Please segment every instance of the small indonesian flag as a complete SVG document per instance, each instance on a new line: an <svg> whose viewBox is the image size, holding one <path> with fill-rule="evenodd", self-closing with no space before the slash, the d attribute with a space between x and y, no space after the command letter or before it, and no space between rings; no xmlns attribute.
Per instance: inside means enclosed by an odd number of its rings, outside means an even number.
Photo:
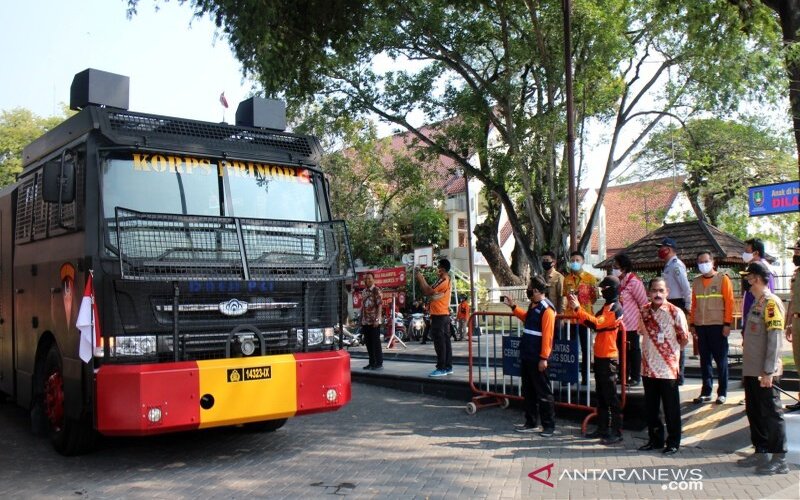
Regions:
<svg viewBox="0 0 800 500"><path fill-rule="evenodd" d="M94 298L92 270L90 271L86 284L80 308L77 317L76 326L80 332L79 356L81 360L87 363L91 361L96 346L100 346L100 341L101 337L99 327L96 320L97 316L97 308Z"/></svg>
<svg viewBox="0 0 800 500"><path fill-rule="evenodd" d="M219 99L220 103L224 108L228 108L229 107L228 102L224 94L224 90L220 95Z"/></svg>

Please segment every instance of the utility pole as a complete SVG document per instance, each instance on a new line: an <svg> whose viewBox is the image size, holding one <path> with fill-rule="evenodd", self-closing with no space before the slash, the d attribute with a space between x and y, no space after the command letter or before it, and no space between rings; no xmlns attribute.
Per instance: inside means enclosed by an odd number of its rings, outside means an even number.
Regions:
<svg viewBox="0 0 800 500"><path fill-rule="evenodd" d="M564 54L566 85L567 136L567 154L569 185L570 248L571 252L577 250L577 222L578 212L577 207L576 176L574 159L575 139L574 107L573 94L571 43L571 0L562 0L562 4L564 28Z"/></svg>

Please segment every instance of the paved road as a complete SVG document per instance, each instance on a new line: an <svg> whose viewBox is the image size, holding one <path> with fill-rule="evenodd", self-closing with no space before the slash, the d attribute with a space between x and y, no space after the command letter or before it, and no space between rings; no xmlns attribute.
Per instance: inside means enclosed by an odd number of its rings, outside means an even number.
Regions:
<svg viewBox="0 0 800 500"><path fill-rule="evenodd" d="M488 409L467 417L460 402L360 384L354 384L354 402L338 413L304 417L290 421L283 429L271 434L251 434L235 429L188 433L154 438L109 440L94 454L66 459L54 453L45 439L30 436L25 412L9 404L0 405L0 498L329 498L342 495L354 498L697 498L800 498L800 475L795 467L789 475L770 478L756 476L731 464L739 456L725 447L725 438L689 444L674 458L634 450L644 442L642 433L627 433L624 446L608 448L580 439L576 422L558 421L565 435L547 439L510 432L521 417L518 410ZM672 485L695 490L669 491L668 475L686 473L700 482ZM724 408L726 418L736 418L734 406ZM553 488L527 475L541 468L535 476L551 484ZM714 411L710 405L698 411Z"/></svg>

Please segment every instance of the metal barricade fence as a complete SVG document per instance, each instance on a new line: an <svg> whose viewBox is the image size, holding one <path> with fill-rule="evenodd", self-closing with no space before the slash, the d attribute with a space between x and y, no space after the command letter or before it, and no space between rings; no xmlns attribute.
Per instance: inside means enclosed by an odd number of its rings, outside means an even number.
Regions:
<svg viewBox="0 0 800 500"><path fill-rule="evenodd" d="M522 333L523 323L511 313L475 311L470 317L468 332L469 380L470 388L475 395L465 408L468 414L473 414L483 408L497 406L507 408L512 400L523 400L518 348ZM582 421L582 432L586 433L587 423L597 415L597 408L592 405L590 361L582 375L588 384L580 384L579 337L573 315L557 315L551 355L548 361L548 371L556 407L590 412ZM627 337L624 327L620 322L618 333L621 337L619 357L619 377L621 381L620 409L624 411L627 391L626 368L626 347ZM586 337L588 345L582 347L588 360L592 359L593 336L591 330Z"/></svg>

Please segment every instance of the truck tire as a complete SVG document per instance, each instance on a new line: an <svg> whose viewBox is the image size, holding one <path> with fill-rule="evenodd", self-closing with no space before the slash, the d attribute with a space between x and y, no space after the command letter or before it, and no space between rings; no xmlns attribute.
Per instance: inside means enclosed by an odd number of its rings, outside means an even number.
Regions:
<svg viewBox="0 0 800 500"><path fill-rule="evenodd" d="M60 454L68 456L83 454L91 450L95 444L96 434L87 419L75 419L65 416L65 395L63 387L63 374L62 361L56 345L51 345L44 359L42 372L42 376L38 382L41 386L40 393L41 401L37 401L43 412L45 429L53 446ZM33 422L34 427L37 422Z"/></svg>
<svg viewBox="0 0 800 500"><path fill-rule="evenodd" d="M249 432L272 432L276 431L285 425L288 419L284 418L283 419L269 420L265 421L248 423L243 425L244 429Z"/></svg>

